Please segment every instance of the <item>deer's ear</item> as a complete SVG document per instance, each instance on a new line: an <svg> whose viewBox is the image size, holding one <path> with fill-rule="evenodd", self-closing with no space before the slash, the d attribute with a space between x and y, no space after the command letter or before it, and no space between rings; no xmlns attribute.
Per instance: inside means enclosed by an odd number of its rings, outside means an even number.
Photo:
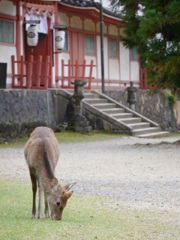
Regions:
<svg viewBox="0 0 180 240"><path fill-rule="evenodd" d="M58 182L57 178L53 178L52 182L51 183L53 187L57 185L58 183Z"/></svg>
<svg viewBox="0 0 180 240"><path fill-rule="evenodd" d="M73 191L70 191L66 193L67 199L69 199L73 193Z"/></svg>
<svg viewBox="0 0 180 240"><path fill-rule="evenodd" d="M74 183L70 183L64 186L65 190L69 191L76 183L75 181Z"/></svg>
<svg viewBox="0 0 180 240"><path fill-rule="evenodd" d="M63 190L61 193L61 197L64 198L66 196L66 192Z"/></svg>

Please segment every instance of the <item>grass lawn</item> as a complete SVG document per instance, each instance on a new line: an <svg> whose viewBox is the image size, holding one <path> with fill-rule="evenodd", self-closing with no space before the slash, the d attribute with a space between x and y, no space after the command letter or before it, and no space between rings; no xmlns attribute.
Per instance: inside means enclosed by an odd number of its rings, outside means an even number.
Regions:
<svg viewBox="0 0 180 240"><path fill-rule="evenodd" d="M82 133L70 131L66 131L64 132L59 132L55 133L55 134L57 138L60 143L69 143L78 142L97 141L102 141L110 139L125 137L129 137L130 136L126 134L114 133L106 131L92 131L89 133ZM28 138L21 138L19 139L15 139L7 143L8 142L0 144L0 148L9 147L24 147L25 143L27 142ZM180 133L172 133L166 136L167 137L180 137ZM157 138L163 138L161 137L154 137Z"/></svg>
<svg viewBox="0 0 180 240"><path fill-rule="evenodd" d="M85 195L81 196L77 195L73 195L70 199L68 204L65 209L62 221L54 221L50 219L31 219L31 188L30 184L13 181L8 179L0 178L0 240L42 240L49 239L88 240L98 239L103 240L134 240L157 239L178 240L178 230L176 225L169 222L168 219L171 219L171 215L167 213L163 219L161 213L144 210L127 209L119 205L118 204L118 209L110 207L113 200L109 200L104 197Z"/></svg>
<svg viewBox="0 0 180 240"><path fill-rule="evenodd" d="M57 138L60 143L67 143L91 141L102 141L110 139L123 137L125 136L129 136L129 135L114 133L112 133L104 131L97 132L99 131L92 131L89 133L82 133L70 131L64 131L66 132L61 132L55 133L55 134ZM3 143L0 144L0 148L9 147L20 147L24 146L28 139L29 138L21 138L19 139L15 139L9 142Z"/></svg>

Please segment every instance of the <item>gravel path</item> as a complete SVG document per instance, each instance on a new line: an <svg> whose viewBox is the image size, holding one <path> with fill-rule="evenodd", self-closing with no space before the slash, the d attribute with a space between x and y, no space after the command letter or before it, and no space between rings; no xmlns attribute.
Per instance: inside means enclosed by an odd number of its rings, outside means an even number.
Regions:
<svg viewBox="0 0 180 240"><path fill-rule="evenodd" d="M128 207L149 208L155 208L174 213L180 213L180 143L178 138L150 139L142 139L131 137L124 137L119 139L91 142L60 144L60 158L56 170L56 176L62 183L73 182L78 182L74 187L75 194L87 194L104 195L121 202ZM24 159L23 148L0 148L0 176L13 178L25 181L30 183L28 169Z"/></svg>

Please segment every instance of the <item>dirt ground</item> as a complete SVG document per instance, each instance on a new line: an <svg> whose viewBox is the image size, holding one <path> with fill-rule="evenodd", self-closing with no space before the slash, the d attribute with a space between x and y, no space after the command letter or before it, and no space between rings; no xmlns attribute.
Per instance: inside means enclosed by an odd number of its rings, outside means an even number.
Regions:
<svg viewBox="0 0 180 240"><path fill-rule="evenodd" d="M78 182L74 187L74 194L86 194L103 195L108 197L113 200L113 204L106 207L117 208L121 204L129 208L137 208L154 210L175 214L174 220L180 226L180 205L180 143L178 138L141 139L133 137L123 137L123 138L93 142L74 143L60 144L60 158L56 170L56 176L61 183ZM30 183L29 172L24 159L23 148L10 148L0 148L0 177L6 177L21 180Z"/></svg>

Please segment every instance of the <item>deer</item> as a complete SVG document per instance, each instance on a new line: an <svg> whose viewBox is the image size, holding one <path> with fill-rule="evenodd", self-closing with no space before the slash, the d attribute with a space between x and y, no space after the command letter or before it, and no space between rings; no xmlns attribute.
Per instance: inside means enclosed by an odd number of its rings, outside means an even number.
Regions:
<svg viewBox="0 0 180 240"><path fill-rule="evenodd" d="M57 164L59 157L59 144L52 129L48 127L36 127L31 134L29 139L25 145L24 150L24 154L29 170L32 186L32 191L33 195L32 202L32 219L38 217L38 219L42 218L42 202L43 194L44 192L45 208L45 217L50 218L49 207L51 211L51 218L54 220L61 220L64 208L67 204L68 200L72 195L73 191L69 191L74 185L76 183L69 184L62 186L54 175L55 168ZM37 188L39 192L38 207L38 214L36 217L36 198Z"/></svg>

